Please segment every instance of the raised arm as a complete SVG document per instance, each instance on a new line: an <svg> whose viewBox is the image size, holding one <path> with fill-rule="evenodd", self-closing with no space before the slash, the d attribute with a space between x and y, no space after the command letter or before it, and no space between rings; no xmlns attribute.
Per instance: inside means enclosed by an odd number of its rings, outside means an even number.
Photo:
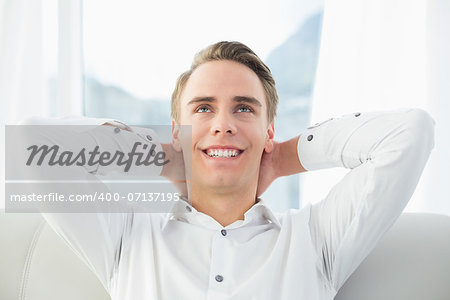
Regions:
<svg viewBox="0 0 450 300"><path fill-rule="evenodd" d="M336 292L373 248L382 236L397 219L412 196L434 144L434 121L425 111L418 109L408 109L390 112L358 113L330 120L308 129L300 138L298 145L298 154L303 166L308 170L313 170L332 167L341 167L352 169L339 183L335 185L325 199L311 206L310 231L319 259L318 263L324 275Z"/></svg>
<svg viewBox="0 0 450 300"><path fill-rule="evenodd" d="M342 180L333 187L326 198L311 206L310 231L319 259L318 264L323 275L336 292L351 274L375 246L378 241L399 216L408 202L414 191L434 144L434 121L425 111L418 109L405 109L388 112L357 113L330 119L310 127L300 135L284 143L276 143L273 152L263 154L258 191L258 196L278 177L302 172L335 167L343 167L350 170Z"/></svg>
<svg viewBox="0 0 450 300"><path fill-rule="evenodd" d="M106 289L110 291L115 272L118 266L123 249L126 245L133 222L133 218L141 216L133 216L131 207L126 207L118 213L109 213L100 207L93 211L87 212L51 213L49 209L42 211L42 215L51 226L71 247L98 277ZM37 134L28 135L29 142L36 145L58 145L61 149L78 153L82 149L94 149L97 145L101 150L129 152L135 142L148 143L156 144L156 151L161 151L157 136L150 130L143 128L131 128L123 124L109 120L84 118L68 119L35 119L26 120L25 125L55 125L55 130L33 131ZM67 177L79 181L83 180L94 184L84 184L83 194L91 194L110 191L97 177L113 172L122 172L124 167L116 164L104 165L97 164L91 165L84 164L82 167L74 165L63 170ZM131 168L127 174L132 176L151 175L157 175L161 173L162 166L152 165L146 168ZM45 168L34 168L34 178L46 177ZM73 183L68 182L64 183L55 183L60 185L64 184L69 185ZM109 126L100 126L109 122ZM94 125L89 127L83 125Z"/></svg>

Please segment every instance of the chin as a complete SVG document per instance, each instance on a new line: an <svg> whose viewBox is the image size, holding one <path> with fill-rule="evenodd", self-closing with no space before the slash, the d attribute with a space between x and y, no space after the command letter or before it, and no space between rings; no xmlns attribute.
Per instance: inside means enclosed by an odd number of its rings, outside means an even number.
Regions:
<svg viewBox="0 0 450 300"><path fill-rule="evenodd" d="M200 176L196 180L192 182L192 186L195 186L208 189L208 190L212 190L216 192L222 192L228 190L232 190L242 183L240 179L235 176L224 176L221 174L216 174L218 175Z"/></svg>
<svg viewBox="0 0 450 300"><path fill-rule="evenodd" d="M225 188L230 188L239 184L239 180L235 177L231 177L217 176L209 176L205 182L205 184L213 188L218 188L216 189Z"/></svg>

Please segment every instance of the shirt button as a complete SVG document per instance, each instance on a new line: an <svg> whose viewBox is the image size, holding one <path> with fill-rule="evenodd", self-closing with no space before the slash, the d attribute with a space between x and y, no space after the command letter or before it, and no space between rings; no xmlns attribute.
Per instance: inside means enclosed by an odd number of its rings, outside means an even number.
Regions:
<svg viewBox="0 0 450 300"><path fill-rule="evenodd" d="M356 112L355 117L359 117L361 114L362 113L357 113Z"/></svg>
<svg viewBox="0 0 450 300"><path fill-rule="evenodd" d="M307 138L308 141L311 141L313 139L313 135L309 135Z"/></svg>
<svg viewBox="0 0 450 300"><path fill-rule="evenodd" d="M114 131L115 133L119 133L120 132L120 128L116 127L115 126Z"/></svg>
<svg viewBox="0 0 450 300"><path fill-rule="evenodd" d="M192 210L190 206L186 206L186 210L189 212L193 211Z"/></svg>
<svg viewBox="0 0 450 300"><path fill-rule="evenodd" d="M221 232L222 235L225 236L227 235L227 231L224 229L222 229Z"/></svg>
<svg viewBox="0 0 450 300"><path fill-rule="evenodd" d="M149 135L147 135L146 138L150 141L152 141L152 137Z"/></svg>
<svg viewBox="0 0 450 300"><path fill-rule="evenodd" d="M223 276L219 275L217 275L216 274L215 279L217 282L222 282L223 280Z"/></svg>

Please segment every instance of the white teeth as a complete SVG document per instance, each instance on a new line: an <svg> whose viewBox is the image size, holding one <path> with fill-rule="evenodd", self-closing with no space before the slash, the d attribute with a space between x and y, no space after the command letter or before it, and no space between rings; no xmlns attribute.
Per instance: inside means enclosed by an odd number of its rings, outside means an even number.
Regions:
<svg viewBox="0 0 450 300"><path fill-rule="evenodd" d="M232 149L210 149L212 150L207 150L207 154L211 157L219 157L228 158L237 156L240 152L238 150Z"/></svg>

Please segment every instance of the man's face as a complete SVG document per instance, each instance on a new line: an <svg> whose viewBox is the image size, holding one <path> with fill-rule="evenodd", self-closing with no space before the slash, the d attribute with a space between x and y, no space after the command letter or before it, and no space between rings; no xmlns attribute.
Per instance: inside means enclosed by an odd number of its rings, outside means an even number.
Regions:
<svg viewBox="0 0 450 300"><path fill-rule="evenodd" d="M192 163L192 173L193 183L197 186L214 189L218 192L245 187L250 187L252 183L257 185L261 156L264 150L270 151L273 134L272 124L268 124L264 89L257 75L250 69L244 65L233 61L222 60L203 63L191 75L183 91L180 101L180 125L192 125L192 131Z"/></svg>

